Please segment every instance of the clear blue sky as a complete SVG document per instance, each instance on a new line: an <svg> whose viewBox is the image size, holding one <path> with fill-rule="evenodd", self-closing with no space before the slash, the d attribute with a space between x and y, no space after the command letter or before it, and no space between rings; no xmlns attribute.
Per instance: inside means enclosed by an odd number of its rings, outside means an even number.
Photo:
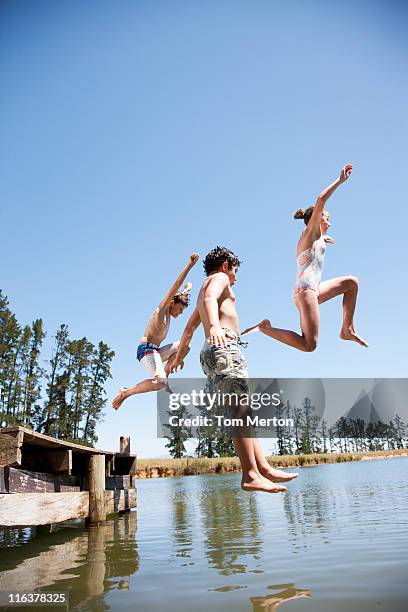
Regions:
<svg viewBox="0 0 408 612"><path fill-rule="evenodd" d="M276 325L298 329L298 316L290 296L295 273L295 247L303 223L290 218L294 209L312 203L318 192L334 179L344 162L354 162L353 176L329 201L335 245L328 245L323 278L346 274L359 275L361 284L356 327L372 346L366 350L338 339L341 310L340 298L322 307L320 340L317 352L307 355L256 334L246 352L252 376L323 377L406 377L407 311L406 229L407 103L407 6L404 2L246 1L49 1L4 0L0 6L0 111L1 285L21 323L43 316L48 333L47 350L60 323L68 323L72 336L106 341L116 352L108 389L109 400L120 385L128 386L145 376L134 354L148 317L193 250L205 255L216 244L226 244L244 260L235 289L242 328L268 315ZM101 448L116 448L120 434L131 434L133 451L142 456L162 455L164 442L156 440L155 396L132 397L116 414L108 408L105 422L98 427ZM183 375L200 376L201 330L195 339ZM168 339L179 338L188 315L173 322ZM200 262L193 271L194 296L203 276Z"/></svg>

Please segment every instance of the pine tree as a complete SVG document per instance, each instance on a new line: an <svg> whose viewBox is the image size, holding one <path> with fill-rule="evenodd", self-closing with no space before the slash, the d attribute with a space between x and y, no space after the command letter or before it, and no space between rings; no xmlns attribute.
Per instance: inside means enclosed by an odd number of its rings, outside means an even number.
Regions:
<svg viewBox="0 0 408 612"><path fill-rule="evenodd" d="M15 316L9 308L9 304L7 298L0 290L0 389L1 391L0 406L2 414L2 420L7 424L15 424L16 420L12 413L12 405L13 389L15 382L15 375L20 348L22 331Z"/></svg>
<svg viewBox="0 0 408 612"><path fill-rule="evenodd" d="M61 375L68 359L67 350L67 346L69 334L67 325L62 324L55 334L55 344L52 356L49 362L51 370L47 375L47 398L42 411L37 416L35 420L36 430L45 434L49 434L53 424L55 424L57 420L56 404L57 386L56 387L57 377Z"/></svg>
<svg viewBox="0 0 408 612"><path fill-rule="evenodd" d="M187 427L183 424L179 424L181 419L189 418L187 408L182 404L178 412L177 411L178 421L176 425L164 425L169 430L169 434L165 436L169 441L165 446L169 451L170 455L174 458L181 458L186 451L185 444L186 440L191 437L191 428ZM174 416L173 411L168 411L169 416Z"/></svg>
<svg viewBox="0 0 408 612"><path fill-rule="evenodd" d="M73 439L78 440L81 436L81 423L83 419L85 410L84 408L86 400L90 390L90 374L89 376L90 364L94 348L93 344L85 338L78 340L74 340L68 343L67 351L70 357L71 373L70 387L71 397L71 417L73 428Z"/></svg>
<svg viewBox="0 0 408 612"><path fill-rule="evenodd" d="M98 349L93 351L90 367L90 382L88 395L84 403L85 421L82 438L90 443L95 444L98 439L95 433L96 424L102 420L101 413L106 404L104 385L108 378L111 378L110 365L111 361L115 354L105 343L99 342Z"/></svg>
<svg viewBox="0 0 408 612"><path fill-rule="evenodd" d="M399 415L397 413L394 420L395 424L396 436L396 440L397 448L400 449L404 448L404 440L406 433L406 426Z"/></svg>
<svg viewBox="0 0 408 612"><path fill-rule="evenodd" d="M32 322L31 333L31 342L24 369L23 394L23 421L26 426L32 427L35 413L40 409L39 404L35 403L40 400L41 394L41 381L44 375L45 371L39 364L39 358L43 340L45 336L43 329L43 322L40 318Z"/></svg>

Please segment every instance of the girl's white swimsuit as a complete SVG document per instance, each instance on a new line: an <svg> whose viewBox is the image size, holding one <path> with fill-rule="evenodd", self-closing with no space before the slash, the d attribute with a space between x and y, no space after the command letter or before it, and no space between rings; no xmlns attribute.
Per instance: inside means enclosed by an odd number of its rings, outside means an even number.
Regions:
<svg viewBox="0 0 408 612"><path fill-rule="evenodd" d="M324 258L326 247L325 238L323 234L320 238L313 243L312 247L301 252L297 257L297 274L293 291L292 296L295 302L299 293L307 289L311 289L315 291L318 297Z"/></svg>

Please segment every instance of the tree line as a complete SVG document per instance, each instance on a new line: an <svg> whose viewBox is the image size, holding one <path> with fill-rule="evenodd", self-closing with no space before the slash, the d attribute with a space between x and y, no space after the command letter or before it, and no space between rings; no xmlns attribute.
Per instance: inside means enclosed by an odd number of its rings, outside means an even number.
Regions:
<svg viewBox="0 0 408 612"><path fill-rule="evenodd" d="M288 402L277 407L275 416L279 419L291 419L294 427L276 426L273 437L275 441L274 455L292 455L296 454L365 452L385 450L393 450L407 448L407 425L398 414L388 422L381 421L369 422L361 418L349 418L342 416L330 427L325 419L320 418L309 398L304 398L301 407L293 406ZM199 436L194 438L195 444L194 454L198 457L231 457L236 455L231 438L219 427L213 426L194 429ZM168 430L166 447L173 458L180 458L186 455L185 443L192 438L191 429L184 425L166 425ZM179 417L186 418L190 416L186 408L182 407L179 412Z"/></svg>
<svg viewBox="0 0 408 612"><path fill-rule="evenodd" d="M85 337L76 340L70 339L68 326L62 323L54 336L54 344L50 358L44 362L41 356L44 339L46 335L42 319L36 319L29 325L21 325L9 307L8 299L0 289L0 416L1 426L21 425L42 433L69 441L92 445L97 442L96 427L103 419L102 412L107 401L104 386L107 379L111 377L110 366L114 353L105 342L100 341L96 346Z"/></svg>

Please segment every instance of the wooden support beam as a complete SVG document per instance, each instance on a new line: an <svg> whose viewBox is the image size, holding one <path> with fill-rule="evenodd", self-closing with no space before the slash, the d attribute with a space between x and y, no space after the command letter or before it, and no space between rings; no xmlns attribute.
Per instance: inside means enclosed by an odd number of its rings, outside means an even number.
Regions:
<svg viewBox="0 0 408 612"><path fill-rule="evenodd" d="M106 455L105 458L105 475L106 477L110 477L114 473L115 463L115 456L114 454L110 456Z"/></svg>
<svg viewBox="0 0 408 612"><path fill-rule="evenodd" d="M86 491L80 492L57 493L53 494L47 493L30 493L0 494L0 526L5 527L41 525L49 524L77 518L83 518L87 516L89 509L89 493Z"/></svg>
<svg viewBox="0 0 408 612"><path fill-rule="evenodd" d="M4 467L6 489L2 492L15 493L37 493L41 492L45 493L66 492L80 492L81 476L71 476L53 475L37 472L23 470L10 467Z"/></svg>
<svg viewBox="0 0 408 612"><path fill-rule="evenodd" d="M5 470L7 470L7 468L5 467L0 467L0 493L6 493L8 492L8 488L6 483L6 479Z"/></svg>
<svg viewBox="0 0 408 612"><path fill-rule="evenodd" d="M0 468L9 465L17 466L21 465L21 447L23 443L24 436L24 432L19 430L0 434Z"/></svg>
<svg viewBox="0 0 408 612"><path fill-rule="evenodd" d="M116 476L112 476L106 477L105 482L105 486L106 490L124 489L128 489L132 487L131 479L131 475L118 475Z"/></svg>
<svg viewBox="0 0 408 612"><path fill-rule="evenodd" d="M136 507L136 490L134 489L125 490L105 491L105 495L106 511L107 515L119 512L129 511L132 508Z"/></svg>
<svg viewBox="0 0 408 612"><path fill-rule="evenodd" d="M89 512L88 523L100 523L106 521L105 496L105 459L104 455L92 455L89 459L88 475L89 493Z"/></svg>

